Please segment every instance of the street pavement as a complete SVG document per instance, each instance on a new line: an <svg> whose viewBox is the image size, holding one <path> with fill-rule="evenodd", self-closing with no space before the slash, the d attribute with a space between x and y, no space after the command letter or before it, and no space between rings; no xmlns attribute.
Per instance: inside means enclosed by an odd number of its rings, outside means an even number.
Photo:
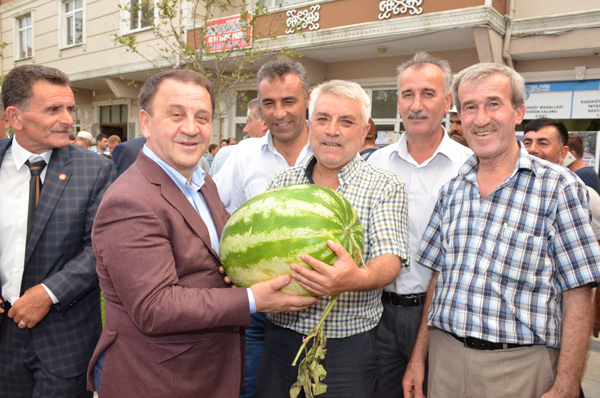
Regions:
<svg viewBox="0 0 600 398"><path fill-rule="evenodd" d="M582 382L583 391L586 398L600 398L600 339L594 338L592 337L588 354L587 366L585 372Z"/></svg>

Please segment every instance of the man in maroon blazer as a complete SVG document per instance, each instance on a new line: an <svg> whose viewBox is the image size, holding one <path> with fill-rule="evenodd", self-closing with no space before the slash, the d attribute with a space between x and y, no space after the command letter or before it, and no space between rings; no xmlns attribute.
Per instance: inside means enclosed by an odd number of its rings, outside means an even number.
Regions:
<svg viewBox="0 0 600 398"><path fill-rule="evenodd" d="M101 397L237 397L243 381L244 335L242 326L249 325L251 311L274 312L301 310L315 303L317 299L286 295L278 291L290 281L289 274L248 288L230 288L220 274L218 252L220 235L228 216L212 179L196 165L209 144L214 101L210 82L199 73L187 70L169 70L151 77L140 91L140 123L147 142L137 160L106 193L96 216L92 236L100 285L104 292L106 324L88 370L88 389L98 388Z"/></svg>

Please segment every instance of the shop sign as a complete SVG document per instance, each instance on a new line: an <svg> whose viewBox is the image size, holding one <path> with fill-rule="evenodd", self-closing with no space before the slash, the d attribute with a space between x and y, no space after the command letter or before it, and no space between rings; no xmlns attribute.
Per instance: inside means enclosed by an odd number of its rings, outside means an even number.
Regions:
<svg viewBox="0 0 600 398"><path fill-rule="evenodd" d="M211 20L206 23L207 28L205 38L205 43L210 52L219 52L227 50L232 50L243 49L252 47L252 27L250 23L251 18L251 14L247 14L247 22L243 23L240 15Z"/></svg>
<svg viewBox="0 0 600 398"><path fill-rule="evenodd" d="M535 119L543 117L558 119L600 119L600 80L590 80L588 81L556 82L546 83L532 83L526 84L527 97L526 98L526 110L525 119Z"/></svg>

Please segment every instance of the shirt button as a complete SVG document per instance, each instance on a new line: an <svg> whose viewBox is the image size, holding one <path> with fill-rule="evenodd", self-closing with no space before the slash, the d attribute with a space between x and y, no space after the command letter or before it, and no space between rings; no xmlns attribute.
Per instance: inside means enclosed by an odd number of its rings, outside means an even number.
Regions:
<svg viewBox="0 0 600 398"><path fill-rule="evenodd" d="M233 329L234 332L239 332L240 329L239 326L234 326Z"/></svg>

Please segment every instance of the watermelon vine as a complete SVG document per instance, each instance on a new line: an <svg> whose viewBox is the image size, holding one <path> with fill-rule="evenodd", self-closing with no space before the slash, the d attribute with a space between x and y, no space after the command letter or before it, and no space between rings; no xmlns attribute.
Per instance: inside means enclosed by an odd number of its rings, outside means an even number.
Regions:
<svg viewBox="0 0 600 398"><path fill-rule="evenodd" d="M290 398L297 398L303 388L306 398L313 398L318 395L325 393L327 389L327 385L323 381L327 374L327 370L319 362L324 359L327 351L325 348L327 339L324 334L323 328L325 320L337 301L339 295L331 296L321 318L316 326L307 336L303 338L303 343L298 352L291 366L295 366L302 352L305 351L305 357L299 365L297 382L292 385L290 392ZM365 266L360 247L354 239L351 229L347 228L348 233L354 249L353 257L359 257L361 266ZM313 338L313 344L310 350L307 351L306 346Z"/></svg>

